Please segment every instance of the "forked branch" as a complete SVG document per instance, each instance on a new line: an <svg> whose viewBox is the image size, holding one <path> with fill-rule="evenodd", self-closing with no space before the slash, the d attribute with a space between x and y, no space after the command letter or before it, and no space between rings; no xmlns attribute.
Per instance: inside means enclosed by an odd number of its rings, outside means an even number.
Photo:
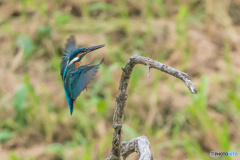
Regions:
<svg viewBox="0 0 240 160"><path fill-rule="evenodd" d="M153 159L150 151L149 144L150 144L146 136L139 137L131 140L130 141L121 143L121 135L123 120L124 109L126 104L127 97L128 97L127 93L127 89L130 77L133 69L136 64L142 64L147 66L148 78L149 76L150 68L154 68L160 70L178 78L182 80L186 85L189 89L191 93L197 93L197 91L194 85L191 81L189 76L185 73L179 71L173 68L156 61L153 60L149 58L144 57L137 55L131 56L126 65L122 68L123 72L121 76L121 77L118 94L116 96L115 110L113 118L113 127L114 129L112 145L112 150L110 156L105 160L122 160L126 159L128 155L129 155L133 152L137 152L139 155L139 160L151 160Z"/></svg>

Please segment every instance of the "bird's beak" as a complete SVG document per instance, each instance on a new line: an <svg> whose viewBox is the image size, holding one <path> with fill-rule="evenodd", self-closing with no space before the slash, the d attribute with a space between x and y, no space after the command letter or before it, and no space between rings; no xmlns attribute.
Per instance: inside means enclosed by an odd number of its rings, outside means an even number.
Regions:
<svg viewBox="0 0 240 160"><path fill-rule="evenodd" d="M81 54L81 56L80 57L76 57L72 59L68 65L70 65L76 62L81 60L86 54L98 49L104 47L105 46L103 43L102 45L98 45L87 48L86 47L87 51L86 49L85 53Z"/></svg>
<svg viewBox="0 0 240 160"><path fill-rule="evenodd" d="M104 47L106 45L102 44L104 45L99 45L93 46L88 48L87 53L91 52L100 48Z"/></svg>

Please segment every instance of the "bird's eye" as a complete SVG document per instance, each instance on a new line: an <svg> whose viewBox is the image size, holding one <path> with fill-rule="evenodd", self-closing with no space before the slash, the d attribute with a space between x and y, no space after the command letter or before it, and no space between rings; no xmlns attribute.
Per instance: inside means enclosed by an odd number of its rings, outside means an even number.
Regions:
<svg viewBox="0 0 240 160"><path fill-rule="evenodd" d="M85 52L89 49L87 48L85 48L84 51Z"/></svg>

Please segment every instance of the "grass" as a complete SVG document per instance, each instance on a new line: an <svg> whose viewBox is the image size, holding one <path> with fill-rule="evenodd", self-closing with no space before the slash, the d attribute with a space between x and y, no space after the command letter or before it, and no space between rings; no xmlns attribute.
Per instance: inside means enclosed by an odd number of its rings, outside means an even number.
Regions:
<svg viewBox="0 0 240 160"><path fill-rule="evenodd" d="M121 69L132 55L137 54L157 60L189 74L198 90L198 95L192 95L180 80L155 70L151 69L149 78L147 78L146 67L138 65L134 68L129 87L123 127L123 140L127 141L138 136L144 135L149 138L154 159L199 159L210 160L209 151L240 152L239 140L240 104L239 88L240 84L239 61L237 57L239 51L238 34L239 27L238 20L231 9L235 10L240 7L238 0L217 2L192 0L185 1L173 0L169 1L159 0L148 0L136 1L132 0L108 2L102 0L91 2L86 1L72 2L66 2L62 0L38 1L25 0L19 1L12 1L3 0L0 4L0 44L1 48L0 79L0 157L10 160L73 159L95 160L107 158L111 150L112 136L112 119L117 91L121 74ZM66 40L72 33L76 36L78 46L90 46L100 44L106 44L105 48L87 55L83 63L100 61L103 56L106 60L100 67L98 75L91 83L88 92L84 91L78 99L71 117L64 94L60 72L60 65L62 53ZM225 159L234 159L238 157L221 157ZM137 159L136 155L128 159Z"/></svg>

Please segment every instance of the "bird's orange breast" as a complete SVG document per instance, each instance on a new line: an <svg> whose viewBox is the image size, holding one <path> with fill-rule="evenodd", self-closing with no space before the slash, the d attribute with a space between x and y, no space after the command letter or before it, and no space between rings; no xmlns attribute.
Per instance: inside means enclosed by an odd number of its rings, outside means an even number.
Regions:
<svg viewBox="0 0 240 160"><path fill-rule="evenodd" d="M81 64L81 61L77 62L75 64L75 69L79 68ZM78 58L83 54L78 54L77 56Z"/></svg>

